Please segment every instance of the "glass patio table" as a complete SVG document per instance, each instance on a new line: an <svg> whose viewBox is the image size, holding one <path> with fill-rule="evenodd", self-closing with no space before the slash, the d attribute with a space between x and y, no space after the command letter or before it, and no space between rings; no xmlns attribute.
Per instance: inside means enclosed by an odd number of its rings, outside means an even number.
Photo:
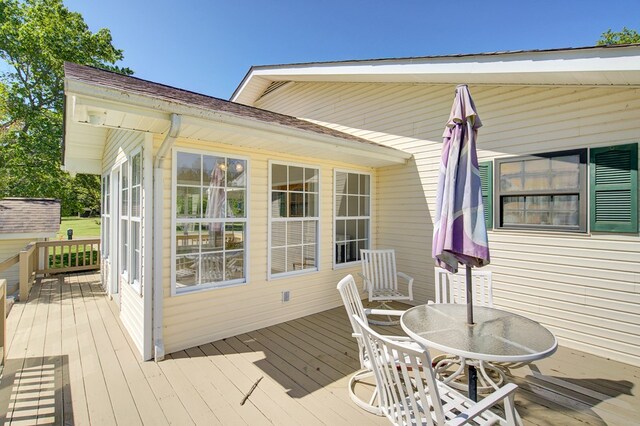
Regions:
<svg viewBox="0 0 640 426"><path fill-rule="evenodd" d="M463 304L429 304L416 306L405 311L401 318L401 326L410 337L428 348L432 348L467 359L490 362L522 363L541 359L553 354L557 348L557 340L551 332L537 322L516 314L493 308L474 306L474 325L467 324L467 306ZM472 390L470 385L470 395Z"/></svg>

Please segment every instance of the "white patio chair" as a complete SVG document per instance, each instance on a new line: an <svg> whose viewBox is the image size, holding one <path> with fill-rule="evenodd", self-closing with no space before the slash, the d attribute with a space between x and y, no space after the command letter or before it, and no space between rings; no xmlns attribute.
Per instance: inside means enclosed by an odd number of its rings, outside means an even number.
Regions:
<svg viewBox="0 0 640 426"><path fill-rule="evenodd" d="M354 321L364 344L368 358L372 364L379 394L380 410L394 425L460 425L464 424L485 425L517 425L514 398L517 388L516 384L508 384L484 399L476 403L435 378L430 355L427 348L417 349L402 343L394 341L373 331L361 318L354 316ZM505 419L493 413L490 408L500 403L504 403Z"/></svg>
<svg viewBox="0 0 640 426"><path fill-rule="evenodd" d="M477 387L479 393L489 393L503 385L507 380L504 367L496 364L483 361L472 360L452 355L440 355L433 358L435 373L442 381L459 390L467 390L467 384L455 380L462 377L462 373L466 365L474 365L480 373L478 377L479 382ZM466 304L466 272L464 267L455 274L436 266L435 271L435 303L451 303ZM493 307L492 276L491 271L472 269L473 289L473 306ZM450 372L453 367L454 371Z"/></svg>
<svg viewBox="0 0 640 426"><path fill-rule="evenodd" d="M362 272L358 274L363 280L364 284L364 288L368 293L368 298L369 302L377 301L382 302L375 308L380 309L391 309L387 302L394 301L413 301L413 293L412 288L414 279L407 274L396 271L396 265L395 250L391 249L379 250L368 250L360 249L361 256ZM371 323L381 325L394 325L399 323L399 320L393 321L389 318L392 316L387 315L389 321L384 321L370 320ZM407 286L407 291L406 293L399 290L399 282L398 277L406 282Z"/></svg>
<svg viewBox="0 0 640 426"><path fill-rule="evenodd" d="M365 386L372 385L370 380L373 376L372 365L367 356L362 338L356 331L356 324L354 320L354 316L362 319L366 323L369 315L377 315L381 314L399 317L405 311L391 310L385 310L382 312L376 309L364 309L353 275L347 275L338 283L337 288L341 296L353 330L353 336L357 339L359 350L360 369L352 375L349 381L349 393L352 400L360 407L367 411L378 415L382 415L378 404L374 403L377 398L377 390L374 391L369 401L364 401L356 395L356 387L359 383ZM391 336L388 338L396 341L400 341L417 346L415 342L407 336Z"/></svg>

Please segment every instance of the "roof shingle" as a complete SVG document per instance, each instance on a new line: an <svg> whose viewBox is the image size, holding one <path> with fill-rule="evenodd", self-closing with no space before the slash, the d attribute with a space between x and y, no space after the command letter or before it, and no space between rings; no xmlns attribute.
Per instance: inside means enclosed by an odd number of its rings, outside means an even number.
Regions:
<svg viewBox="0 0 640 426"><path fill-rule="evenodd" d="M60 201L52 199L22 198L5 198L0 200L0 234L18 234L23 233L27 234L40 233L55 233L59 230L60 224Z"/></svg>

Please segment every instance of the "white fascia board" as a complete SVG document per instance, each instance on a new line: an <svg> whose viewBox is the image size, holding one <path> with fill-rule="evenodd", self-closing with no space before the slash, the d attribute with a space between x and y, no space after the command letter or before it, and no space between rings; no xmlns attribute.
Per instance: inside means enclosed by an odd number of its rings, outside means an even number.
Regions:
<svg viewBox="0 0 640 426"><path fill-rule="evenodd" d="M337 137L270 123L250 118L169 101L128 93L121 91L70 80L66 81L67 95L74 94L73 98L77 104L97 108L102 106L105 110L110 109L153 118L166 118L168 128L170 113L181 114L185 123L189 122L205 127L222 124L232 126L238 133L251 130L267 138L269 134L299 139L309 143L318 143L346 153L350 152L377 160L383 160L389 164L404 164L411 158L411 154L397 149L376 144L362 143ZM130 129L128 130L147 131L147 129ZM84 112L78 117L85 117ZM76 107L77 112L82 108Z"/></svg>
<svg viewBox="0 0 640 426"><path fill-rule="evenodd" d="M252 105L257 98L258 86L268 81L304 81L426 83L440 84L445 83L508 84L617 85L640 85L640 47L611 48L520 53L379 60L268 66L252 68L230 100Z"/></svg>

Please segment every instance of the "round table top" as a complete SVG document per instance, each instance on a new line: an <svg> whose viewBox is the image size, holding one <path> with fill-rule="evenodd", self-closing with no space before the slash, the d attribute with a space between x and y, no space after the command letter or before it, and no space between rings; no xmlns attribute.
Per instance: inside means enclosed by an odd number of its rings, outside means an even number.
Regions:
<svg viewBox="0 0 640 426"><path fill-rule="evenodd" d="M473 306L475 324L469 326L466 321L467 306L463 304L430 304L413 307L404 312L401 318L401 326L408 335L429 348L434 348L452 354L472 359L497 362L527 362L543 358L554 353L557 348L557 340L551 332L538 323L522 316L505 311L481 306Z"/></svg>

